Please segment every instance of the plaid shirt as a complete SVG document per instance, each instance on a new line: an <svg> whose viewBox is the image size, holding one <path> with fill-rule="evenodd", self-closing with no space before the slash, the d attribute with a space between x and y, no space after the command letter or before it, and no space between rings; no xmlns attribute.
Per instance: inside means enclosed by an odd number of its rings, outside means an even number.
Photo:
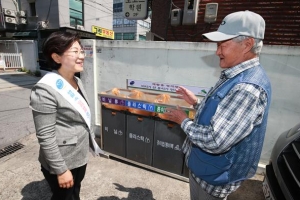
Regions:
<svg viewBox="0 0 300 200"><path fill-rule="evenodd" d="M182 122L181 127L187 135L187 137L183 145L183 151L186 155L186 163L191 150L191 144L193 143L200 147L204 151L215 154L219 154L228 151L232 146L236 144L251 133L253 127L261 123L265 108L267 104L267 96L264 90L257 85L242 83L235 85L218 105L216 112L212 118L209 126L206 126L197 124L198 119L207 98L227 80L254 66L259 64L259 58L254 58L227 69L222 72L219 80L202 101L198 100L198 104L194 107L197 110L194 121L187 118ZM234 191L240 186L242 181L240 181L221 186L213 186L200 179L192 174L196 180L206 192L216 197L223 198Z"/></svg>

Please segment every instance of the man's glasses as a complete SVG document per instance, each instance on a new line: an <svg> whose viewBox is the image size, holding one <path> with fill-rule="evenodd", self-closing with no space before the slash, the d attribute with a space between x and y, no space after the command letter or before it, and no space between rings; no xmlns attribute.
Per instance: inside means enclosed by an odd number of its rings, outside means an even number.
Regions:
<svg viewBox="0 0 300 200"><path fill-rule="evenodd" d="M84 56L86 56L86 54L84 50L79 50L81 51L76 50L74 51L69 51L67 52L72 52L73 53L77 56L81 55L80 54Z"/></svg>

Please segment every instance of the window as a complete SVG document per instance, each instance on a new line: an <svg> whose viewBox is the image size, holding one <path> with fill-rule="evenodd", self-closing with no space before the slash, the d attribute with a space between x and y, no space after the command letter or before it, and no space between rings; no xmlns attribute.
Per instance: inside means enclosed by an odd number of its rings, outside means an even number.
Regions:
<svg viewBox="0 0 300 200"><path fill-rule="evenodd" d="M122 33L115 33L114 39L117 40L122 40Z"/></svg>
<svg viewBox="0 0 300 200"><path fill-rule="evenodd" d="M122 12L123 3L116 3L114 4L113 5L113 12Z"/></svg>
<svg viewBox="0 0 300 200"><path fill-rule="evenodd" d="M123 40L135 40L135 33L123 33Z"/></svg>
<svg viewBox="0 0 300 200"><path fill-rule="evenodd" d="M146 40L146 36L142 35L139 35L139 41L145 41Z"/></svg>
<svg viewBox="0 0 300 200"><path fill-rule="evenodd" d="M31 16L36 16L36 11L35 2L31 2L33 3L29 3Z"/></svg>
<svg viewBox="0 0 300 200"><path fill-rule="evenodd" d="M116 40L135 40L135 33L115 33L114 38Z"/></svg>
<svg viewBox="0 0 300 200"><path fill-rule="evenodd" d="M84 25L83 22L83 1L81 0L69 0L70 22L70 26L75 27L77 26L75 25Z"/></svg>
<svg viewBox="0 0 300 200"><path fill-rule="evenodd" d="M149 22L144 21L140 21L138 22L141 27L145 28L150 29L151 25Z"/></svg>

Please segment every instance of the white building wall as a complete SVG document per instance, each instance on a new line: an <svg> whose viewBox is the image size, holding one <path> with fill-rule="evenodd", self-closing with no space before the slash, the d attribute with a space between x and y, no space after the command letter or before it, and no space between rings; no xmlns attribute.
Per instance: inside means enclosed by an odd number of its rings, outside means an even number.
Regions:
<svg viewBox="0 0 300 200"><path fill-rule="evenodd" d="M12 0L1 0L2 9L3 8L10 9L16 11L17 10L15 5L14 4Z"/></svg>
<svg viewBox="0 0 300 200"><path fill-rule="evenodd" d="M85 26L85 30L90 32L92 31L92 27L93 25L101 27L106 29L113 30L112 26L113 22L113 0L105 0L101 1L91 0L86 0L84 6L84 12Z"/></svg>
<svg viewBox="0 0 300 200"><path fill-rule="evenodd" d="M58 13L56 15L59 19L59 26L55 28L64 27L70 27L70 17L69 4L69 0L60 1L58 0Z"/></svg>
<svg viewBox="0 0 300 200"><path fill-rule="evenodd" d="M117 41L107 41L83 40L83 45L90 45L94 48L89 57L85 58L85 70L81 76L89 97L94 118L94 123L101 126L101 111L97 93L109 90L115 87L127 89L126 79L132 79L156 82L178 84L203 87L213 87L220 75L219 60L215 54L216 46L214 43L191 43L181 42ZM269 116L267 131L260 163L264 164L268 163L273 146L279 135L293 126L300 122L300 87L298 86L300 81L300 47L276 46L264 46L260 58L262 66L264 67L271 81L273 93Z"/></svg>
<svg viewBox="0 0 300 200"><path fill-rule="evenodd" d="M35 0L36 8L36 13L39 21L45 21L48 19L49 22L48 27L50 29L56 29L62 27L71 27L70 24L69 0L52 0L52 2L49 0ZM113 0L106 0L101 2L93 0L84 0L84 26L86 31L92 32L92 25L99 26L106 29L112 30L113 10ZM21 0L21 6L22 10L27 10L27 12L31 17L30 10L28 0ZM13 4L11 0L1 0L4 1L8 1L7 6L13 8Z"/></svg>

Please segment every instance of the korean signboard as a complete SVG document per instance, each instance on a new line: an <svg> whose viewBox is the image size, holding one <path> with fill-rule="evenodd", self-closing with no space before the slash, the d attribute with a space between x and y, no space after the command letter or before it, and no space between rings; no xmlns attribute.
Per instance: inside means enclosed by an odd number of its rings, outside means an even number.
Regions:
<svg viewBox="0 0 300 200"><path fill-rule="evenodd" d="M145 81L139 80L127 79L127 86L135 88L139 88L143 89L161 91L175 93L176 93L176 89L178 89L180 85L176 84L162 83L157 82ZM192 91L195 95L201 96L205 96L211 88L207 87L203 87L193 86L181 85L188 89Z"/></svg>
<svg viewBox="0 0 300 200"><path fill-rule="evenodd" d="M124 13L124 17L131 20L139 20L146 19L148 16L148 0L124 0L124 4L123 2L124 7L123 9Z"/></svg>
<svg viewBox="0 0 300 200"><path fill-rule="evenodd" d="M92 28L92 32L96 34L96 36L104 37L105 38L114 39L114 31L100 27L96 26L93 25Z"/></svg>

